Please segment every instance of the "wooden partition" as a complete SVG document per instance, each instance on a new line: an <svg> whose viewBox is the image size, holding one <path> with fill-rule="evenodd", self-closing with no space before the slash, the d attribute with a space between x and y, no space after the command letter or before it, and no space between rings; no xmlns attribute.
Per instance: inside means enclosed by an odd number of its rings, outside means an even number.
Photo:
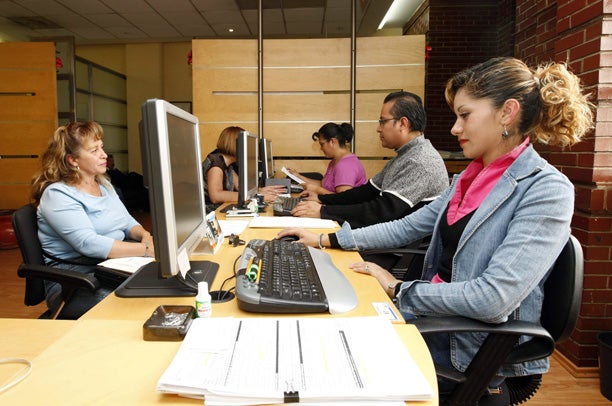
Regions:
<svg viewBox="0 0 612 406"><path fill-rule="evenodd" d="M57 102L55 56L55 43L39 42L13 43L0 43L0 209L15 209L29 201L30 183L32 177L39 167L40 156L46 147L49 138L57 126Z"/></svg>
<svg viewBox="0 0 612 406"><path fill-rule="evenodd" d="M263 136L272 140L277 174L283 165L306 171L324 172L329 161L323 157L318 144L311 139L311 135L327 122L351 122L351 43L349 38L320 39L263 40ZM214 149L219 133L228 125L238 125L254 133L258 133L258 44L256 40L193 40L193 112L200 118L203 156ZM376 128L383 100L389 92L399 90L410 91L424 97L424 36L383 37L357 38L356 59L355 152L362 160L369 177L379 171L385 163L384 159L394 156L394 152L381 147Z"/></svg>

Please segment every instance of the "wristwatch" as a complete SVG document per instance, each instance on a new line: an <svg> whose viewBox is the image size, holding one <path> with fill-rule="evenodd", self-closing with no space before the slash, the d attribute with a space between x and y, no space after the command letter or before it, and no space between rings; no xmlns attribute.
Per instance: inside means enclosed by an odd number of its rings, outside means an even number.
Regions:
<svg viewBox="0 0 612 406"><path fill-rule="evenodd" d="M393 292L394 292L393 297L395 297L399 291L399 289L403 281L399 280L394 280L388 284L387 289Z"/></svg>

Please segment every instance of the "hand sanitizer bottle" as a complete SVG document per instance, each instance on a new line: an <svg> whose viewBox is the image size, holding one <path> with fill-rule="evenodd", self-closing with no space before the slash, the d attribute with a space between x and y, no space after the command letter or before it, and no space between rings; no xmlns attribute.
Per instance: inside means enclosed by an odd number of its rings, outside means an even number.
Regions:
<svg viewBox="0 0 612 406"><path fill-rule="evenodd" d="M198 292L196 298L196 311L197 317L211 317L212 313L211 297L208 291L208 283L204 281L198 283Z"/></svg>

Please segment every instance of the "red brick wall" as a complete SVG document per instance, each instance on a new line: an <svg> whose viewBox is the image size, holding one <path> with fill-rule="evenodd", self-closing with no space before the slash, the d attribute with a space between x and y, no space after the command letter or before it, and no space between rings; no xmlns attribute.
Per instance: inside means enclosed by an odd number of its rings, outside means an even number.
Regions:
<svg viewBox="0 0 612 406"><path fill-rule="evenodd" d="M455 119L444 99L444 86L451 75L462 69L496 56L513 54L513 2L509 0L429 0L429 30L427 34L427 42L432 48L426 67L425 104L428 117L426 135L438 150L460 151L455 137L449 133Z"/></svg>
<svg viewBox="0 0 612 406"><path fill-rule="evenodd" d="M543 156L571 179L576 189L575 212L572 224L572 232L581 241L585 256L585 275L581 312L576 329L570 339L560 344L558 349L578 367L597 366L597 350L596 335L603 330L612 330L612 251L612 219L610 210L612 201L612 164L611 151L612 110L605 107L612 95L608 90L611 85L612 77L606 78L606 72L612 64L612 59L606 56L606 40L603 28L604 4L602 0L569 0L549 1L516 0L516 55L532 64L550 60L567 62L570 69L579 75L586 90L592 94L592 100L597 106L596 130L581 143L565 150L550 148L539 148Z"/></svg>

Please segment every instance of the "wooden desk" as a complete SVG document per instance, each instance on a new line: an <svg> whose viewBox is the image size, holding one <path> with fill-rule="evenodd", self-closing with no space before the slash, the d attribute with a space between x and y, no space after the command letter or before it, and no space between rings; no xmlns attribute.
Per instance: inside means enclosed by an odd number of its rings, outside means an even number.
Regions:
<svg viewBox="0 0 612 406"><path fill-rule="evenodd" d="M22 358L30 360L42 353L47 347L56 341L69 331L76 323L75 321L55 320L38 320L24 319L13 319L5 318L0 320L0 353L2 358ZM8 382L16 374L18 374L26 366L22 364L9 364L0 366L0 386Z"/></svg>
<svg viewBox="0 0 612 406"><path fill-rule="evenodd" d="M109 405L113 404L136 405L165 404L202 404L198 400L182 398L175 395L163 395L156 392L156 384L163 371L167 368L181 343L177 342L151 342L142 340L142 321L130 320L87 320L76 321L68 330L39 355L32 359L33 368L30 377L0 396L0 401L4 404L20 405L39 404ZM435 372L426 346L415 326L402 324L394 327L436 392ZM0 332L0 339L4 341L19 335L23 330L28 331L32 340L44 338L48 333L57 330L57 326L43 320L21 320L20 323L7 324ZM11 346L15 352L22 348L22 354L29 353L30 341L15 341ZM430 402L408 402L408 405L438 405L436 394Z"/></svg>
<svg viewBox="0 0 612 406"><path fill-rule="evenodd" d="M112 294L82 317L86 319L124 319L145 321L159 305L195 305L195 297L139 298L120 298ZM377 302L386 302L393 306L390 300L375 278L354 272L347 267L352 262L362 261L358 253L334 249L325 250L332 256L335 266L344 273L351 283L360 299L357 308L347 313L337 315L332 317L361 316L377 315L372 303ZM244 246L234 247L228 244L227 238L214 256L202 256L194 259L207 259L219 263L219 270L210 290L218 290L224 280L232 275L235 260L242 253ZM213 317L233 316L242 317L260 316L265 317L279 317L278 313L272 315L248 313L239 309L235 299L225 303L214 303L212 309ZM278 229L271 229L261 228L255 229L247 228L241 236L243 240L248 241L253 238L259 238L270 239L276 236ZM223 288L227 289L235 285L235 279L230 279ZM321 317L331 317L327 313L312 316ZM331 232L329 229L325 230L312 230L318 232Z"/></svg>
<svg viewBox="0 0 612 406"><path fill-rule="evenodd" d="M142 326L155 309L160 304L181 304L194 305L194 298L120 298L112 294L75 322L32 320L22 320L18 323L0 323L0 344L21 335L13 335L17 330L24 336L17 341L11 341L11 355L33 357L33 371L27 379L0 396L1 402L9 404L116 404L201 404L201 401L156 393L157 381L179 348L181 342L152 342L143 340ZM391 302L374 278L351 271L347 265L361 259L357 253L338 250L327 250L336 266L346 275L357 292L359 303L356 309L341 315L318 314L311 317L339 317L376 315L372 302ZM401 323L395 326L398 333L434 390L434 398L428 402L409 402L409 404L438 405L435 371L428 350L421 336L414 326ZM242 253L244 246L232 247L226 241L214 256L205 256L193 259L208 259L219 263L220 269L212 286L212 290L219 289L224 278L233 275L233 262ZM213 317L233 316L240 317L279 317L278 313L270 315L242 312L234 301L213 304ZM273 239L278 229L247 229L240 237L246 241L255 238ZM226 283L225 289L235 285L232 279ZM313 230L319 232L330 232L330 230Z"/></svg>

